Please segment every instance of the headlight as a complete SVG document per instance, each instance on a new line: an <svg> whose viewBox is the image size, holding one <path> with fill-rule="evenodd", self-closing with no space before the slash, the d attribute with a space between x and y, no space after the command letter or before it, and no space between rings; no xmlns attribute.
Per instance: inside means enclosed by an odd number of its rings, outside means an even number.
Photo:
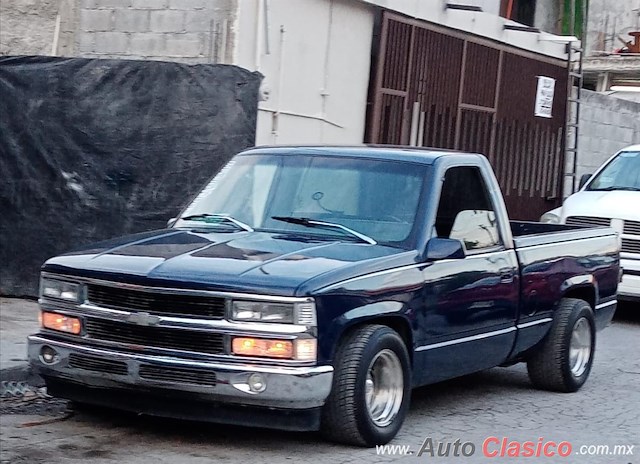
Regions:
<svg viewBox="0 0 640 464"><path fill-rule="evenodd" d="M311 301L307 302L285 303L250 301L232 301L231 308L231 319L237 321L271 322L282 323L292 323L315 326L316 324L316 316L315 303Z"/></svg>
<svg viewBox="0 0 640 464"><path fill-rule="evenodd" d="M46 278L41 278L41 289L40 293L42 297L59 299L74 302L78 302L80 298L80 292L81 284L61 280Z"/></svg>
<svg viewBox="0 0 640 464"><path fill-rule="evenodd" d="M560 207L555 209L547 212L542 215L539 222L546 223L559 224L560 222Z"/></svg>

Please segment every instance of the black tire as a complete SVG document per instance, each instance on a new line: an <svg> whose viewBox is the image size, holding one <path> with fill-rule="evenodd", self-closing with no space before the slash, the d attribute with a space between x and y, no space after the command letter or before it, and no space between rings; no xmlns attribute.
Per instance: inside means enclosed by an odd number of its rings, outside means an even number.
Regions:
<svg viewBox="0 0 640 464"><path fill-rule="evenodd" d="M595 349L596 337L596 330L593 312L589 304L583 300L571 298L563 298L555 314L551 329L539 348L533 353L527 361L528 374L534 386L541 389L562 392L574 392L581 388L586 381L591 371ZM588 358L580 363L575 362L573 372L570 351L572 338L578 331L590 340L590 347L584 348L583 353L588 352Z"/></svg>
<svg viewBox="0 0 640 464"><path fill-rule="evenodd" d="M409 356L404 342L397 332L384 325L365 325L350 331L342 340L337 350L334 362L334 373L332 389L323 409L321 430L326 439L340 443L370 447L387 443L395 437L402 425L410 403L411 383L411 370ZM397 396L398 411L386 420L390 423L380 426L374 421L367 405L366 390L367 380L370 376L370 367L374 369L372 362L386 356L394 361L399 361L402 371L402 386L395 390L402 391L401 401Z"/></svg>

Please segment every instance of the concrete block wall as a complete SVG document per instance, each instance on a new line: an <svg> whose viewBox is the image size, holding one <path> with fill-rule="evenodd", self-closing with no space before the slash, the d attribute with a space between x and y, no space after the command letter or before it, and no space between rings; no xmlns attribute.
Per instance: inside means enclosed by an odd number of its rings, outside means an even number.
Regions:
<svg viewBox="0 0 640 464"><path fill-rule="evenodd" d="M77 15L78 23L76 38L76 56L102 58L122 58L168 60L194 64L199 63L233 63L235 25L237 14L237 0L79 0Z"/></svg>
<svg viewBox="0 0 640 464"><path fill-rule="evenodd" d="M59 0L0 0L0 55L50 55L54 41Z"/></svg>
<svg viewBox="0 0 640 464"><path fill-rule="evenodd" d="M605 161L620 149L633 144L640 144L640 103L625 100L604 94L585 90L581 91L581 100L577 172L578 180L583 174L592 173Z"/></svg>

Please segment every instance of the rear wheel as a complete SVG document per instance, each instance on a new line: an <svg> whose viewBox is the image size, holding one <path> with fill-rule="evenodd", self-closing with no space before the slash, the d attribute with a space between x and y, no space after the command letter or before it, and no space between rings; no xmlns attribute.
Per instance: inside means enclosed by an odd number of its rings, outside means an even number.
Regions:
<svg viewBox="0 0 640 464"><path fill-rule="evenodd" d="M587 381L592 365L595 348L595 323L592 309L587 302L579 299L566 298L561 301L549 333L537 351L532 354L527 363L529 377L535 386L542 389L564 392L575 392Z"/></svg>
<svg viewBox="0 0 640 464"><path fill-rule="evenodd" d="M356 328L345 337L338 348L334 364L335 369L332 390L323 409L322 424L322 431L325 437L333 441L362 446L372 446L386 443L395 437L403 422L408 408L411 388L410 365L407 349L401 337L389 327L381 325L369 325Z"/></svg>

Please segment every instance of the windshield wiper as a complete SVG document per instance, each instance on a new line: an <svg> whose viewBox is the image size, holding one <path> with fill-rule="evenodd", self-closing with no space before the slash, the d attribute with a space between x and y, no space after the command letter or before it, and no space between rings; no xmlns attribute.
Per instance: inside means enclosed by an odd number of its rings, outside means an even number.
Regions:
<svg viewBox="0 0 640 464"><path fill-rule="evenodd" d="M218 213L211 214L207 213L199 214L185 216L180 219L185 220L202 221L208 223L217 224L225 222L230 223L234 225L238 228L244 230L248 232L253 232L254 230L252 227L226 214Z"/></svg>
<svg viewBox="0 0 640 464"><path fill-rule="evenodd" d="M300 225L311 228L316 227L322 228L337 229L355 237L365 242L374 245L378 243L375 240L365 235L360 233L340 224L315 220L303 217L279 216L272 216L272 219L276 220Z"/></svg>
<svg viewBox="0 0 640 464"><path fill-rule="evenodd" d="M640 188L636 187L628 186L609 186L609 187L590 189L588 190L591 191L613 191L617 190L626 191L640 191Z"/></svg>

